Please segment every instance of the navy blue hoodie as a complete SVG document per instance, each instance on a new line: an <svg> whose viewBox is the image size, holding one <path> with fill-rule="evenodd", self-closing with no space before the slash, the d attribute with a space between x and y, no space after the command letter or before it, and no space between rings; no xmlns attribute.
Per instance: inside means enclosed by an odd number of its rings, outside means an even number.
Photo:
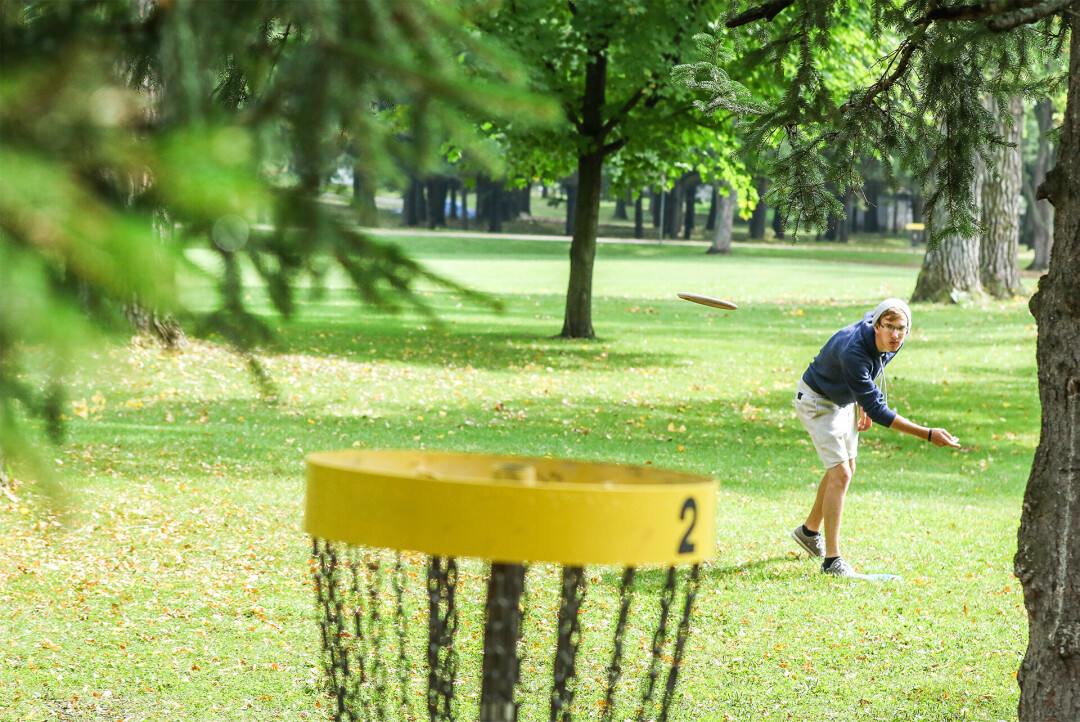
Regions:
<svg viewBox="0 0 1080 722"><path fill-rule="evenodd" d="M898 352L878 352L872 320L873 312L868 312L863 319L836 332L822 348L802 377L805 383L815 392L842 407L856 401L874 423L887 427L891 425L897 414L886 406L884 397L874 380Z"/></svg>

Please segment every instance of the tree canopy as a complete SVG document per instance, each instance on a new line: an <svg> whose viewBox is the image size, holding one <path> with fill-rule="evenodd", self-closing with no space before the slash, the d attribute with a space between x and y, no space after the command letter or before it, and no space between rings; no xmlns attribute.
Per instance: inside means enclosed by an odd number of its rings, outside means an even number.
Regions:
<svg viewBox="0 0 1080 722"><path fill-rule="evenodd" d="M506 142L512 170L524 177L551 181L574 175L577 189L566 312L561 335L570 338L588 338L594 335L591 316L592 265L595 251L602 168L606 163L617 191L638 190L646 186L665 187L688 170L697 170L704 179L726 178L746 202L756 196L747 173L730 154L733 144L730 127L694 113L689 90L671 81L669 67L690 58L694 51L693 33L719 12L723 4L714 0L667 0L645 3L628 0L602 3L553 0L513 0L477 16L477 27L521 58L530 89L554 97L563 111L557 123L543 129L523 128L518 120L495 123Z"/></svg>
<svg viewBox="0 0 1080 722"><path fill-rule="evenodd" d="M948 7L933 2L895 3L804 2L775 0L730 14L719 29L699 39L714 53L712 60L674 71L686 85L699 84L723 67L722 48L732 44L730 30L752 26L744 41L751 44L746 54L761 71L773 70L772 86L785 88L782 97L747 117L744 127L749 149L769 154L757 157L773 182L770 194L795 230L826 227L830 216L843 216L844 208L825 186L862 187L861 166L876 156L892 183L899 168L909 173L916 184L927 187L924 212L934 235L975 233L979 215L972 193L976 157L987 157L989 146L1001 142L996 121L981 99L992 96L1001 108L1013 94L1030 96L1062 82L1062 77L1046 77L1047 58L1061 53L1065 39L1057 11L1063 4L1001 3ZM837 35L854 32L895 41L861 71L842 78L826 69L836 64ZM719 96L712 90L700 104L708 112ZM945 225L934 225L932 220L939 207L950 219Z"/></svg>

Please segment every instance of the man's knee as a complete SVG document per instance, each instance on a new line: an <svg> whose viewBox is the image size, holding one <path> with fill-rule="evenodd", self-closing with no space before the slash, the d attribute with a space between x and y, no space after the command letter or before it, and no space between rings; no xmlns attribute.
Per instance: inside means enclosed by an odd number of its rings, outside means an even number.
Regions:
<svg viewBox="0 0 1080 722"><path fill-rule="evenodd" d="M829 484L834 488L841 491L846 490L851 481L854 470L854 461L850 461L839 464L827 470L827 476Z"/></svg>

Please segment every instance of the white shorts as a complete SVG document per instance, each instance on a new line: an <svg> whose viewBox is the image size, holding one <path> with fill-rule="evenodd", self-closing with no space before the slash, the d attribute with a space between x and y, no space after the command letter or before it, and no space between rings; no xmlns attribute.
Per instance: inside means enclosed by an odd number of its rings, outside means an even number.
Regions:
<svg viewBox="0 0 1080 722"><path fill-rule="evenodd" d="M854 403L841 407L810 389L804 381L800 379L794 404L798 418L809 434L819 457L827 469L856 458L859 435Z"/></svg>

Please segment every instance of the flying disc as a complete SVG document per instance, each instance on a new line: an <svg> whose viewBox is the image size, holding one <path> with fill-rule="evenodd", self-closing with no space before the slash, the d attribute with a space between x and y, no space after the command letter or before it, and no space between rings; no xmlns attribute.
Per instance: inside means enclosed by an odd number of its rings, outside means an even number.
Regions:
<svg viewBox="0 0 1080 722"><path fill-rule="evenodd" d="M676 295L682 299L714 308L718 308L728 310L737 310L739 306L729 301L708 296L686 292L681 292Z"/></svg>

